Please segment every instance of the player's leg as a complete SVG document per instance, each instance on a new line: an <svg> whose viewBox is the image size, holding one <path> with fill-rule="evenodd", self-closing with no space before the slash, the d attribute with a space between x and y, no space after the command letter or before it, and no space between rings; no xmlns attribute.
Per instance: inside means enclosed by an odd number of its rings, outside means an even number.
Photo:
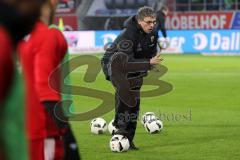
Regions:
<svg viewBox="0 0 240 160"><path fill-rule="evenodd" d="M115 106L116 104L115 109L116 107L115 111L116 111L115 115L115 119L114 124L115 122L116 128L119 130L114 134L119 134L127 136L129 139L129 135L130 136L128 132L127 127L130 121L130 117L129 119L130 113L130 107L125 104L121 99L118 94L117 92L115 95L115 101L116 99Z"/></svg>
<svg viewBox="0 0 240 160"><path fill-rule="evenodd" d="M138 150L138 149L133 142L133 140L134 138L137 125L137 124L139 113L140 99L137 99L137 105L135 107L129 108L131 109L130 114L130 123L128 125L127 129L129 133L129 139L130 145L130 149L137 150Z"/></svg>
<svg viewBox="0 0 240 160"><path fill-rule="evenodd" d="M137 93L138 97L136 97L137 103L135 107L131 107L130 110L130 122L128 126L128 131L130 136L129 137L130 145L130 149L137 150L138 148L134 145L133 140L134 138L137 125L138 118L139 114L140 102L140 90L143 83L143 78L139 77L141 78L137 78L131 79L129 80L131 85L131 89L135 91Z"/></svg>
<svg viewBox="0 0 240 160"><path fill-rule="evenodd" d="M116 115L118 122L117 120L117 125L118 131L114 134L118 134L126 136L129 140L130 144L130 148L128 149L137 150L139 149L134 145L133 140L135 133L135 132L137 125L137 121L139 109L140 100L136 100L138 101L136 106L134 107L130 107L124 103L123 102L119 97L118 100L118 109Z"/></svg>

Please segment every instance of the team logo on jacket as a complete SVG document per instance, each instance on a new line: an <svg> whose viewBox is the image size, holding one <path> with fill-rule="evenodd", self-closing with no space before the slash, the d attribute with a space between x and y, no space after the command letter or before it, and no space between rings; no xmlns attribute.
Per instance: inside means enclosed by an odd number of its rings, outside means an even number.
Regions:
<svg viewBox="0 0 240 160"><path fill-rule="evenodd" d="M151 42L153 43L155 39L155 37L153 36L151 36Z"/></svg>

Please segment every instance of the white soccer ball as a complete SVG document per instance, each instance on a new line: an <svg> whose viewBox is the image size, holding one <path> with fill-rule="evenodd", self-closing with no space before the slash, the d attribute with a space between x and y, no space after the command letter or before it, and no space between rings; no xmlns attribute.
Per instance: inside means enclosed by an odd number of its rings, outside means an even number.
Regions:
<svg viewBox="0 0 240 160"><path fill-rule="evenodd" d="M92 120L90 124L90 128L92 133L97 134L104 134L102 133L106 132L107 128L107 124L105 120L102 118L96 118Z"/></svg>
<svg viewBox="0 0 240 160"><path fill-rule="evenodd" d="M161 131L163 127L163 124L161 120L159 119L155 119L157 120L150 120L146 122L144 126L146 131L147 131L147 132L152 134L157 133Z"/></svg>
<svg viewBox="0 0 240 160"><path fill-rule="evenodd" d="M158 40L158 44L161 49L167 49L170 45L169 41L167 40Z"/></svg>
<svg viewBox="0 0 240 160"><path fill-rule="evenodd" d="M108 130L111 135L114 135L114 132L115 134L118 129L114 126L113 125L114 120L112 120L108 125Z"/></svg>
<svg viewBox="0 0 240 160"><path fill-rule="evenodd" d="M142 117L141 122L143 126L147 121L152 120L156 120L156 116L155 116L154 112L146 112Z"/></svg>
<svg viewBox="0 0 240 160"><path fill-rule="evenodd" d="M111 151L116 152L123 152L128 150L130 146L129 141L127 137L122 135L114 135L111 139L109 144L110 146Z"/></svg>

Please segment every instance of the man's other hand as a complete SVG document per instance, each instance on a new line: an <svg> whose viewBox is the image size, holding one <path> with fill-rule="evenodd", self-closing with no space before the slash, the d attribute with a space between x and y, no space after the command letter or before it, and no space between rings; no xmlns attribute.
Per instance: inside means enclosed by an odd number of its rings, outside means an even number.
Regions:
<svg viewBox="0 0 240 160"><path fill-rule="evenodd" d="M163 58L160 57L160 54L157 54L156 56L150 59L150 65L156 65L160 64L161 61L163 61Z"/></svg>

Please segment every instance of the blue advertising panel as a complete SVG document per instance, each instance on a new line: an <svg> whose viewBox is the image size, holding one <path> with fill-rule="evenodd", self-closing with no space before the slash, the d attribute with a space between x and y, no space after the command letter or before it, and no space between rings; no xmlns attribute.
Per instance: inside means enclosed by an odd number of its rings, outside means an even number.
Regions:
<svg viewBox="0 0 240 160"><path fill-rule="evenodd" d="M218 54L225 53L239 53L240 55L240 31L238 30L196 30L188 31L184 30L186 31L169 31L169 35L170 47L176 47L180 48L183 52L184 53L220 53Z"/></svg>
<svg viewBox="0 0 240 160"><path fill-rule="evenodd" d="M110 42L113 42L120 33L120 31L96 31L95 34L95 46L98 47L102 47L106 44Z"/></svg>

